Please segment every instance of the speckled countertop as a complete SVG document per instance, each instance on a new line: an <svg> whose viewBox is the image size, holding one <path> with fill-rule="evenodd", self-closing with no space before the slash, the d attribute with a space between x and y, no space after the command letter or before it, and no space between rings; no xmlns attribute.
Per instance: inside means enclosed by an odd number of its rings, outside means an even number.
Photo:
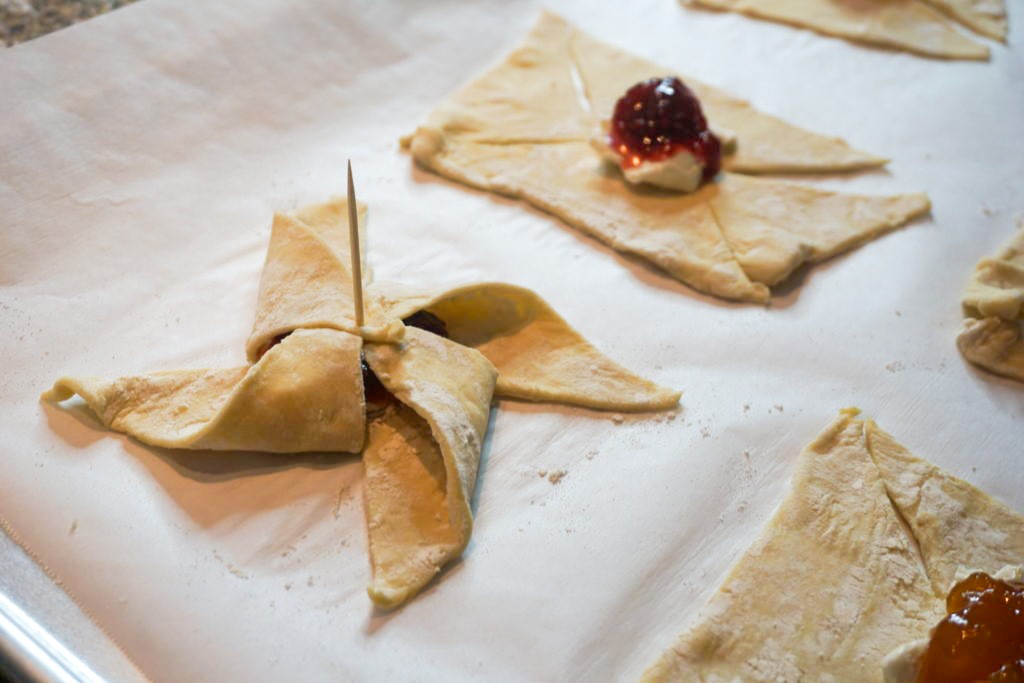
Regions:
<svg viewBox="0 0 1024 683"><path fill-rule="evenodd" d="M51 32L116 8L129 4L136 0L0 0L0 39L8 47Z"/></svg>

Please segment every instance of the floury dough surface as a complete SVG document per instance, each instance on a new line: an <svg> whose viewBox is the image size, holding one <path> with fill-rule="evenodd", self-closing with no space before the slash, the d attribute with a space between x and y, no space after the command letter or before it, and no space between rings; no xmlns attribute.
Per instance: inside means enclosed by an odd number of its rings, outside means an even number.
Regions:
<svg viewBox="0 0 1024 683"><path fill-rule="evenodd" d="M630 174L598 161L591 144L594 131L609 127L601 118L628 87L672 70L591 37L558 14L544 12L521 42L495 66L462 87L438 105L415 132L401 140L417 164L469 186L524 200L618 251L643 260L696 289L725 299L768 303L769 287L781 283L801 265L825 260L901 226L930 210L930 200L921 193L880 197L831 192L807 186L745 177L744 173L831 173L880 168L885 159L854 149L842 140L807 131L756 109L748 102L688 75L681 77L697 96L708 119L736 130L738 150L722 159L727 172L717 175L695 192L679 193L632 186Z"/></svg>
<svg viewBox="0 0 1024 683"><path fill-rule="evenodd" d="M590 139L591 147L595 149L608 166L621 168L622 177L628 182L635 185L645 184L679 192L692 192L700 186L705 165L686 149L680 149L667 158L655 161L645 161L636 166L621 167L623 157L609 143L606 135L600 135Z"/></svg>
<svg viewBox="0 0 1024 683"><path fill-rule="evenodd" d="M780 118L892 157L889 171L823 181L830 190L878 194L929 191L934 215L808 272L767 309L719 303L600 247L545 215L413 169L395 143L448 94L512 48L537 18L539 4L305 4L303 12L271 0L239 13L236 3L146 1L4 52L0 169L0 314L8 333L1 338L0 425L6 437L0 514L153 681L210 680L635 680L678 636L762 529L787 490L798 452L843 405L858 405L909 448L1019 510L1024 509L1024 473L1017 462L1024 393L1009 382L971 370L955 349L963 287L977 261L1002 247L1019 213L1024 160L994 153L1024 134L1024 67L998 44L989 63L941 62L862 48L735 15L682 11L675 3L639 2L629 10L574 1L547 5L592 35L740 95ZM113 377L160 369L243 366L273 210L287 212L345 190L345 159L352 157L360 199L371 206L366 235L376 280L438 286L503 280L531 288L607 356L661 385L684 390L681 414L656 419L502 402L486 437L474 501L475 529L464 559L405 608L384 616L368 603L362 464L354 457L192 453L154 449L106 432L82 410L54 411L36 397L64 372ZM1024 45L1022 22L1011 22L1010 45ZM565 473L555 486L540 471Z"/></svg>
<svg viewBox="0 0 1024 683"><path fill-rule="evenodd" d="M707 681L882 681L885 656L898 644L926 636L944 614L945 597L956 573L968 566L993 574L1024 556L1024 518L980 490L913 455L870 420L856 418L856 410L846 410L800 456L790 491L753 545L728 574L694 625L644 673L644 683Z"/></svg>

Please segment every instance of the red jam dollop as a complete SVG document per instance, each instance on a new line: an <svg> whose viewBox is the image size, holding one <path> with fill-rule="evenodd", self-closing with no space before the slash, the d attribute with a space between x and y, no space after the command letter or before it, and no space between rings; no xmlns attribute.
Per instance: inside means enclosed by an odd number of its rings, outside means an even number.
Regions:
<svg viewBox="0 0 1024 683"><path fill-rule="evenodd" d="M952 589L947 599L947 616L933 630L930 642L922 660L917 683L1024 683L1024 583L1001 581L979 571L957 583Z"/></svg>
<svg viewBox="0 0 1024 683"><path fill-rule="evenodd" d="M704 165L703 180L707 181L719 172L721 164L721 144L717 137L709 131L699 101L692 91L676 77L651 78L632 86L616 103L609 133L610 145L621 155L623 168L635 167L646 161L661 161L683 150L688 151Z"/></svg>

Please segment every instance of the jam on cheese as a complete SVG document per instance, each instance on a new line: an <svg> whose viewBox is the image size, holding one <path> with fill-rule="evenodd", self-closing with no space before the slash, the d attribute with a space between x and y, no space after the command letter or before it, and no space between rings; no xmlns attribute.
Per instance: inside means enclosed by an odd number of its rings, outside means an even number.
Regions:
<svg viewBox="0 0 1024 683"><path fill-rule="evenodd" d="M707 181L719 172L721 164L721 142L709 129L698 99L691 90L676 77L650 78L633 86L616 102L609 132L609 146L619 155L623 169L639 167L643 163L663 161L683 151L689 152L703 167L702 180Z"/></svg>
<svg viewBox="0 0 1024 683"><path fill-rule="evenodd" d="M927 649L922 657L917 683L1024 683L1024 583L1002 581L980 571L955 584L947 599L947 616L934 629Z"/></svg>

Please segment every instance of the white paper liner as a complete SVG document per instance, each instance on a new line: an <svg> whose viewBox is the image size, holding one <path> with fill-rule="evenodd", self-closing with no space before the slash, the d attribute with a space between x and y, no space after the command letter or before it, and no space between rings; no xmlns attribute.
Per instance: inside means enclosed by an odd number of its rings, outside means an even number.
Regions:
<svg viewBox="0 0 1024 683"><path fill-rule="evenodd" d="M615 253L535 210L416 171L397 145L445 95L515 45L537 15L539 3L238 2L149 0L4 52L0 66L0 216L0 314L7 332L0 336L0 429L5 442L0 515L154 681L213 680L633 680L684 628L783 496L795 456L844 406L857 405L909 448L1022 510L1024 469L1020 465L1024 388L967 367L954 348L962 287L975 262L1004 242L1023 208L1024 68L1018 55L995 44L991 63L951 63L866 48L739 16L692 11L654 0L602 5L577 0L550 4L585 31L737 93L773 114L893 159L888 171L822 181L822 186L876 193L927 190L935 215L805 273L767 308L718 303ZM87 412L40 405L36 397L63 373L118 375L161 369L241 364L272 214L342 192L349 156L369 217L369 258L378 278L430 284L499 279L534 288L607 355L660 383L684 390L682 415L651 419L502 402L496 409L478 484L475 535L463 560L409 606L391 615L374 612L364 590L369 578L358 459L338 455L278 456L160 451L103 431ZM1012 16L1010 46L1024 42L1021 17ZM567 472L555 485L538 470Z"/></svg>

